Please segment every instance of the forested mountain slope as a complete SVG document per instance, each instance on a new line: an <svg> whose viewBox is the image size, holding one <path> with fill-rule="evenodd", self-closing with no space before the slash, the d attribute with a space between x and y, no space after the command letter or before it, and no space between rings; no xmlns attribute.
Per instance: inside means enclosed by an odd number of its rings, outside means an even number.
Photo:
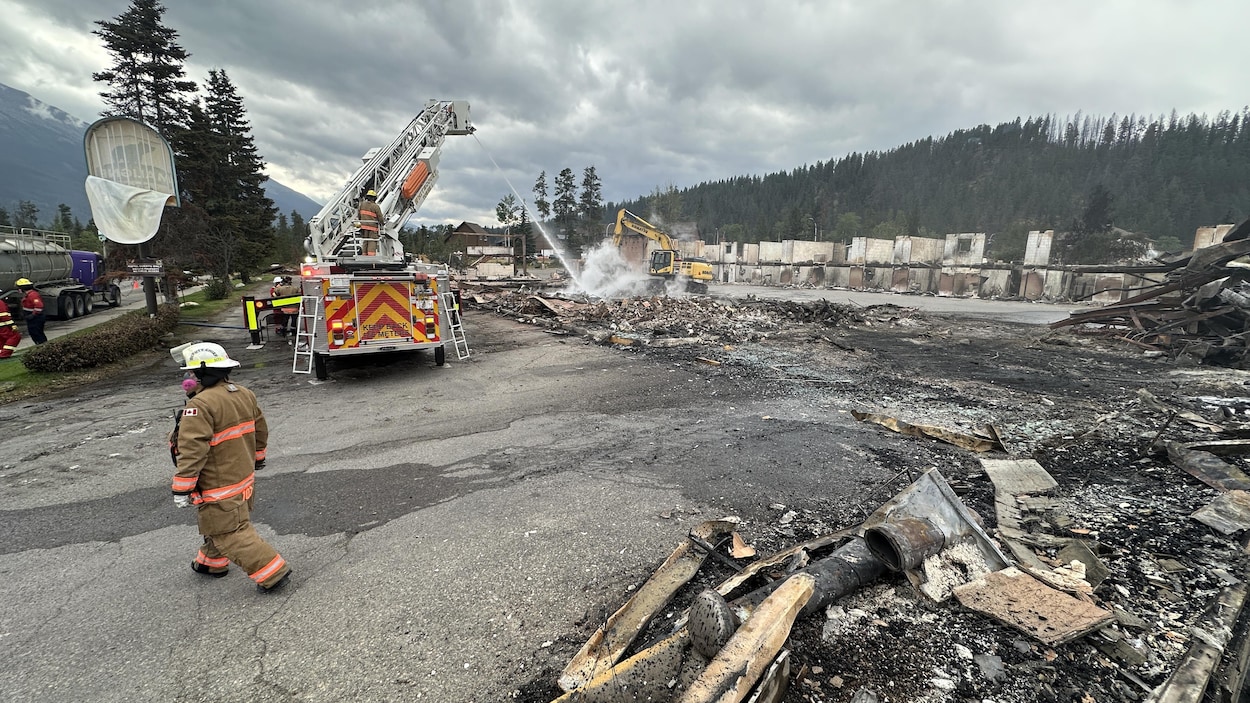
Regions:
<svg viewBox="0 0 1250 703"><path fill-rule="evenodd" d="M1224 112L1216 116L1124 117L1039 117L957 131L943 137L922 139L884 152L853 153L837 159L763 176L744 176L651 195L632 202L608 205L610 214L621 205L666 220L698 220L705 239L716 230L722 238L751 241L786 238L848 239L857 235L890 237L900 234L939 235L950 232L980 231L1003 235L1003 241L1019 239L1030 229L1075 230L1095 194L1111 195L1105 225L1136 232L1165 245L1189 245L1198 226L1243 220L1250 212L1250 107L1238 113Z"/></svg>

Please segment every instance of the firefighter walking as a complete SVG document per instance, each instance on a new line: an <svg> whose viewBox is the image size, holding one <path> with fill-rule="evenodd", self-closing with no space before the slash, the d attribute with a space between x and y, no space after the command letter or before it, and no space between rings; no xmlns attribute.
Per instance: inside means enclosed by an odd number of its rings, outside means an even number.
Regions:
<svg viewBox="0 0 1250 703"><path fill-rule="evenodd" d="M21 335L8 307L4 300L0 298L0 359L8 358L12 356L20 343Z"/></svg>
<svg viewBox="0 0 1250 703"><path fill-rule="evenodd" d="M259 536L250 519L254 501L254 471L264 467L269 428L253 392L229 380L230 371L240 365L218 344L198 341L170 351L182 353L182 369L193 373L198 383L187 391L188 399L170 436L170 449L177 469L171 485L176 507L197 506L197 522L204 542L190 568L200 574L213 577L226 576L230 561L241 567L263 593L286 584L291 570L279 553Z"/></svg>

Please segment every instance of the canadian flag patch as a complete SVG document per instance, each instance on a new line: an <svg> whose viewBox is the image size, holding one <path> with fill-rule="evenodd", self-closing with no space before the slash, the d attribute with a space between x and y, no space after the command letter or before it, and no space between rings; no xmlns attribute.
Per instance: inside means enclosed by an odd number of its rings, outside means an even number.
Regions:
<svg viewBox="0 0 1250 703"><path fill-rule="evenodd" d="M183 417L194 416L198 416L198 408L192 407L185 408L183 413Z"/></svg>

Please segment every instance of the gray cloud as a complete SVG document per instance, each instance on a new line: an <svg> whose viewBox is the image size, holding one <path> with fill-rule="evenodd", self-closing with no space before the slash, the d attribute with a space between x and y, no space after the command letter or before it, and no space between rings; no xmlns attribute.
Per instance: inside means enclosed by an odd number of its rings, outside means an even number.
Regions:
<svg viewBox="0 0 1250 703"><path fill-rule="evenodd" d="M538 173L596 165L607 199L628 199L660 187L787 169L857 151L878 150L959 128L1040 114L1207 112L1241 108L1249 71L1231 55L1239 29L1250 17L1250 5L1236 1L1111 0L1001 3L995 0L758 3L739 0L608 2L602 0L381 2L332 0L217 0L209 3L166 0L166 21L192 56L187 73L201 82L209 68L226 68L245 99L256 139L274 177L317 198L327 198L349 177L365 150L388 142L429 98L469 100L479 135L450 138L444 149L441 180L419 215L423 221L493 221L493 206L508 190L491 157L526 199ZM1 0L0 80L90 121L101 106L89 74L108 67L91 22L115 17L130 5L124 0Z"/></svg>

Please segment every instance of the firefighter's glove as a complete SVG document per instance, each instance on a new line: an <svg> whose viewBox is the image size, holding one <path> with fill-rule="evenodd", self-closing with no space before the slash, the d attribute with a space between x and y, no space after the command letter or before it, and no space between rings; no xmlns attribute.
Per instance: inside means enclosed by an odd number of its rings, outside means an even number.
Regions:
<svg viewBox="0 0 1250 703"><path fill-rule="evenodd" d="M192 504L192 499L190 495L175 495L173 496L175 507L181 508L190 507Z"/></svg>
<svg viewBox="0 0 1250 703"><path fill-rule="evenodd" d="M260 471L266 467L266 459L260 459L255 462L254 467L254 471Z"/></svg>

